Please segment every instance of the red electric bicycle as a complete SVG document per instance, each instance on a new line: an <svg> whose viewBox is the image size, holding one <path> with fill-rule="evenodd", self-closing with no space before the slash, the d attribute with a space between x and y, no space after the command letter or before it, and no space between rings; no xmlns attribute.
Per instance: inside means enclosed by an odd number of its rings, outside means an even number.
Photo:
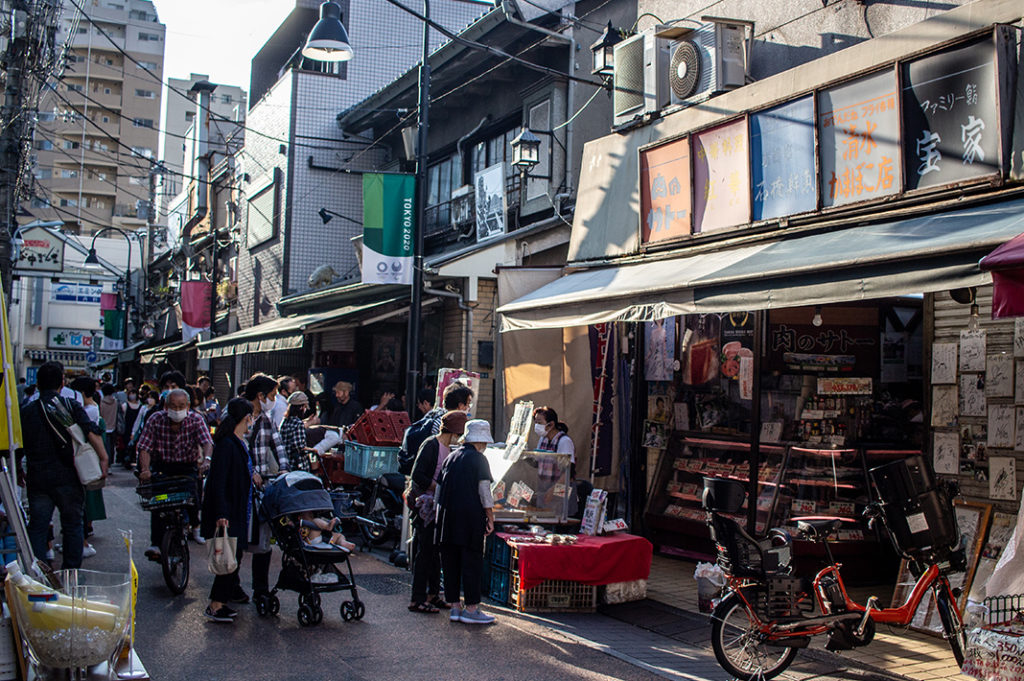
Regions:
<svg viewBox="0 0 1024 681"><path fill-rule="evenodd" d="M792 538L786 530L772 529L766 539L755 539L725 513L738 513L745 495L742 482L705 477L704 506L718 553L718 562L727 574L726 594L713 610L712 645L717 661L729 674L744 681L777 676L791 664L799 649L807 646L813 636L828 634L828 650L847 650L871 643L877 623L907 627L924 598L933 593L944 632L958 664L963 664L966 636L954 589L946 575L964 569L964 557L951 501L955 489L938 487L912 496L908 525L907 503L868 503L865 512L871 526L881 521L896 546L909 562L917 581L905 603L895 608L881 608L875 596L864 605L854 602L847 593L839 568L831 553L829 539L844 521L832 518L808 518L797 521L797 529L805 540L822 543L829 563L810 580L791 575Z"/></svg>

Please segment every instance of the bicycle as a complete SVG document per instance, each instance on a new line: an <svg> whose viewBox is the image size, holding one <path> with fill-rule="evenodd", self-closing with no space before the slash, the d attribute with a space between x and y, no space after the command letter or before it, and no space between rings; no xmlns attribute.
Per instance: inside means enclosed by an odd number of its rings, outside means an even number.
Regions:
<svg viewBox="0 0 1024 681"><path fill-rule="evenodd" d="M906 601L898 607L881 608L873 595L864 606L852 600L848 594L839 569L828 542L844 520L818 517L795 519L798 531L809 541L822 544L829 563L810 580L791 575L792 537L784 530L775 528L763 540L752 537L737 523L721 513L738 513L745 495L745 485L735 480L705 478L703 502L718 553L718 564L727 572L726 594L712 612L712 646L717 661L726 672L743 681L773 678L789 667L800 648L806 647L814 636L829 634L828 650L847 650L871 643L877 623L908 627L926 594L933 593L943 629L958 665L962 665L966 647L966 635L954 590L946 574L964 569L963 551L938 542L929 551L900 551L909 561L917 580ZM899 545L886 522L885 506L871 501L864 512L872 529L880 521L899 549ZM941 494L958 542L959 535L948 494Z"/></svg>
<svg viewBox="0 0 1024 681"><path fill-rule="evenodd" d="M187 587L190 574L190 553L187 541L188 524L185 512L186 507L196 508L196 481L188 476L155 477L150 482L139 484L136 491L140 498L140 504L144 510L158 514L158 518L164 528L163 536L160 547L160 560L164 581L171 592L176 595L183 593Z"/></svg>

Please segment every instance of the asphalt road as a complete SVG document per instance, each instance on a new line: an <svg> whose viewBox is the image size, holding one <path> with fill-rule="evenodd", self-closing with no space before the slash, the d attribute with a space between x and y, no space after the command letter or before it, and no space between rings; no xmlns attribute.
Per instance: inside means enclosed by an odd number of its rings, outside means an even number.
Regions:
<svg viewBox="0 0 1024 681"><path fill-rule="evenodd" d="M499 611L497 625L472 626L449 622L445 614L427 615L409 613L405 574L370 555L356 555L352 560L360 595L367 608L362 622L342 622L339 612L340 603L350 596L345 592L323 595L324 620L317 628L301 628L296 619L297 600L294 592L281 593L281 613L277 618L259 619L252 605L240 606L241 613L233 626L208 622L202 615L213 578L206 569L205 547L192 544L192 576L185 594L175 597L165 588L158 564L147 561L142 554L148 546L148 514L138 507L133 476L119 467L104 492L108 520L96 522L93 541L99 555L85 560L85 568L104 570L124 569L128 558L119 540L118 529L131 529L135 538L134 556L140 574L135 647L154 680L186 679L273 681L360 680L380 679L437 681L484 678L488 681L524 681L558 679L657 679L654 675L539 625ZM250 592L249 557L243 559L242 584ZM278 572L276 560L271 572L272 583Z"/></svg>

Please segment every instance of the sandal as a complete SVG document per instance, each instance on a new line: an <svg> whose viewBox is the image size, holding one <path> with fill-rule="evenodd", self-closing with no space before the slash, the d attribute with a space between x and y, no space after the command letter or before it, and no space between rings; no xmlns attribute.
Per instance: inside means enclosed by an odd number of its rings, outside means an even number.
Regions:
<svg viewBox="0 0 1024 681"><path fill-rule="evenodd" d="M408 610L411 612L415 612L427 614L435 614L439 612L438 608L426 602L423 602L408 606Z"/></svg>
<svg viewBox="0 0 1024 681"><path fill-rule="evenodd" d="M452 606L441 598L440 596L435 596L427 602L431 605L439 609L444 609L449 610Z"/></svg>

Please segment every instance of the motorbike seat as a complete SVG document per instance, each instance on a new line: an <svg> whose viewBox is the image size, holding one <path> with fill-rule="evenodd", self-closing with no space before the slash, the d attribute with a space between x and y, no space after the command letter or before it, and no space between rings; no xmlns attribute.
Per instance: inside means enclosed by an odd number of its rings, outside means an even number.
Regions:
<svg viewBox="0 0 1024 681"><path fill-rule="evenodd" d="M842 523L841 519L833 518L805 518L797 521L797 527L802 536L809 541L822 541L827 539L838 531Z"/></svg>

